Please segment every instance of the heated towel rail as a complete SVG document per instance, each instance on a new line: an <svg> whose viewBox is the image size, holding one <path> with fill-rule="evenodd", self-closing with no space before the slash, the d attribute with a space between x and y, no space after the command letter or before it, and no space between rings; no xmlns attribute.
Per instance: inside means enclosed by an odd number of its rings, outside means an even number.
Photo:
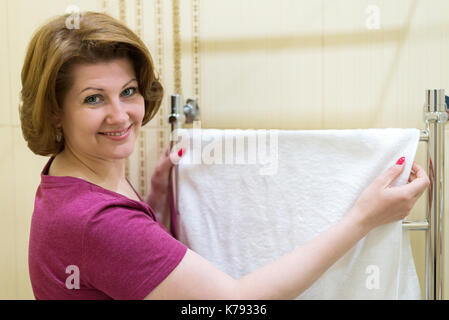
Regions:
<svg viewBox="0 0 449 320"><path fill-rule="evenodd" d="M444 89L425 90L424 118L426 129L420 132L420 141L427 143L427 163L426 167L431 183L427 191L426 215L424 220L403 221L403 227L411 231L422 230L426 231L426 249L425 280L425 297L429 300L438 300L443 299L443 255L444 239L443 235L444 197L444 128L449 116L449 97L446 97ZM174 166L170 173L171 209L171 233L178 238L177 221L178 212L177 207L178 200L177 193L177 166ZM168 119L172 134L179 126L179 110L183 103L180 95L171 95L171 112ZM195 100L189 99L183 107L183 113L185 117L185 123L191 123L199 118L199 107ZM175 142L170 138L170 150Z"/></svg>

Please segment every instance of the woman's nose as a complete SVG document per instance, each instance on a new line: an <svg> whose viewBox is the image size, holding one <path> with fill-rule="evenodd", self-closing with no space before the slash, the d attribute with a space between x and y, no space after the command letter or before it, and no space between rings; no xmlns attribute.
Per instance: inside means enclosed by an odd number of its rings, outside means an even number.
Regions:
<svg viewBox="0 0 449 320"><path fill-rule="evenodd" d="M119 100L118 99L116 100L112 100L107 109L107 121L111 123L123 123L128 121L129 117L126 108L123 103Z"/></svg>

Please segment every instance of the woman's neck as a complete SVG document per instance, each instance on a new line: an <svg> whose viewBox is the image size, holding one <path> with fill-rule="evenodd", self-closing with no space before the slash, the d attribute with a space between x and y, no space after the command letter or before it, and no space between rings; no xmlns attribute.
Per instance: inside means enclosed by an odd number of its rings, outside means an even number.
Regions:
<svg viewBox="0 0 449 320"><path fill-rule="evenodd" d="M63 151L56 156L61 167L74 173L80 176L80 177L93 183L110 189L116 189L127 180L125 180L125 159L104 159L81 154L74 152L69 148L65 147Z"/></svg>

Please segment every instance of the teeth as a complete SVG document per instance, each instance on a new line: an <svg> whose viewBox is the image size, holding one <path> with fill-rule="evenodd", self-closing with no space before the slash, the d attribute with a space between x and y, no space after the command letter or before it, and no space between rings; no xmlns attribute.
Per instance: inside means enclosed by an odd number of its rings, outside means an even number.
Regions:
<svg viewBox="0 0 449 320"><path fill-rule="evenodd" d="M117 133L103 133L104 135L113 136L120 136L124 135L127 131L127 129L124 130L124 131Z"/></svg>
<svg viewBox="0 0 449 320"><path fill-rule="evenodd" d="M104 133L105 135L112 136L120 136L124 134L125 133Z"/></svg>

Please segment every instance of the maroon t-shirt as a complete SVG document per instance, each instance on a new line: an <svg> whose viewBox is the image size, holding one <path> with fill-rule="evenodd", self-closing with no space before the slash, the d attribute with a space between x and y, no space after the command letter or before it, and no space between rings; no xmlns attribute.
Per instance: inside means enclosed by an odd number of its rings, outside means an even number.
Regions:
<svg viewBox="0 0 449 320"><path fill-rule="evenodd" d="M29 269L32 287L36 299L143 299L161 282L167 277L183 258L187 250L186 246L171 236L165 227L158 221L151 207L139 197L141 201L136 201L79 178L54 176L47 175L50 165L54 158L52 156L41 173L41 182L37 190L31 224L29 248Z"/></svg>

